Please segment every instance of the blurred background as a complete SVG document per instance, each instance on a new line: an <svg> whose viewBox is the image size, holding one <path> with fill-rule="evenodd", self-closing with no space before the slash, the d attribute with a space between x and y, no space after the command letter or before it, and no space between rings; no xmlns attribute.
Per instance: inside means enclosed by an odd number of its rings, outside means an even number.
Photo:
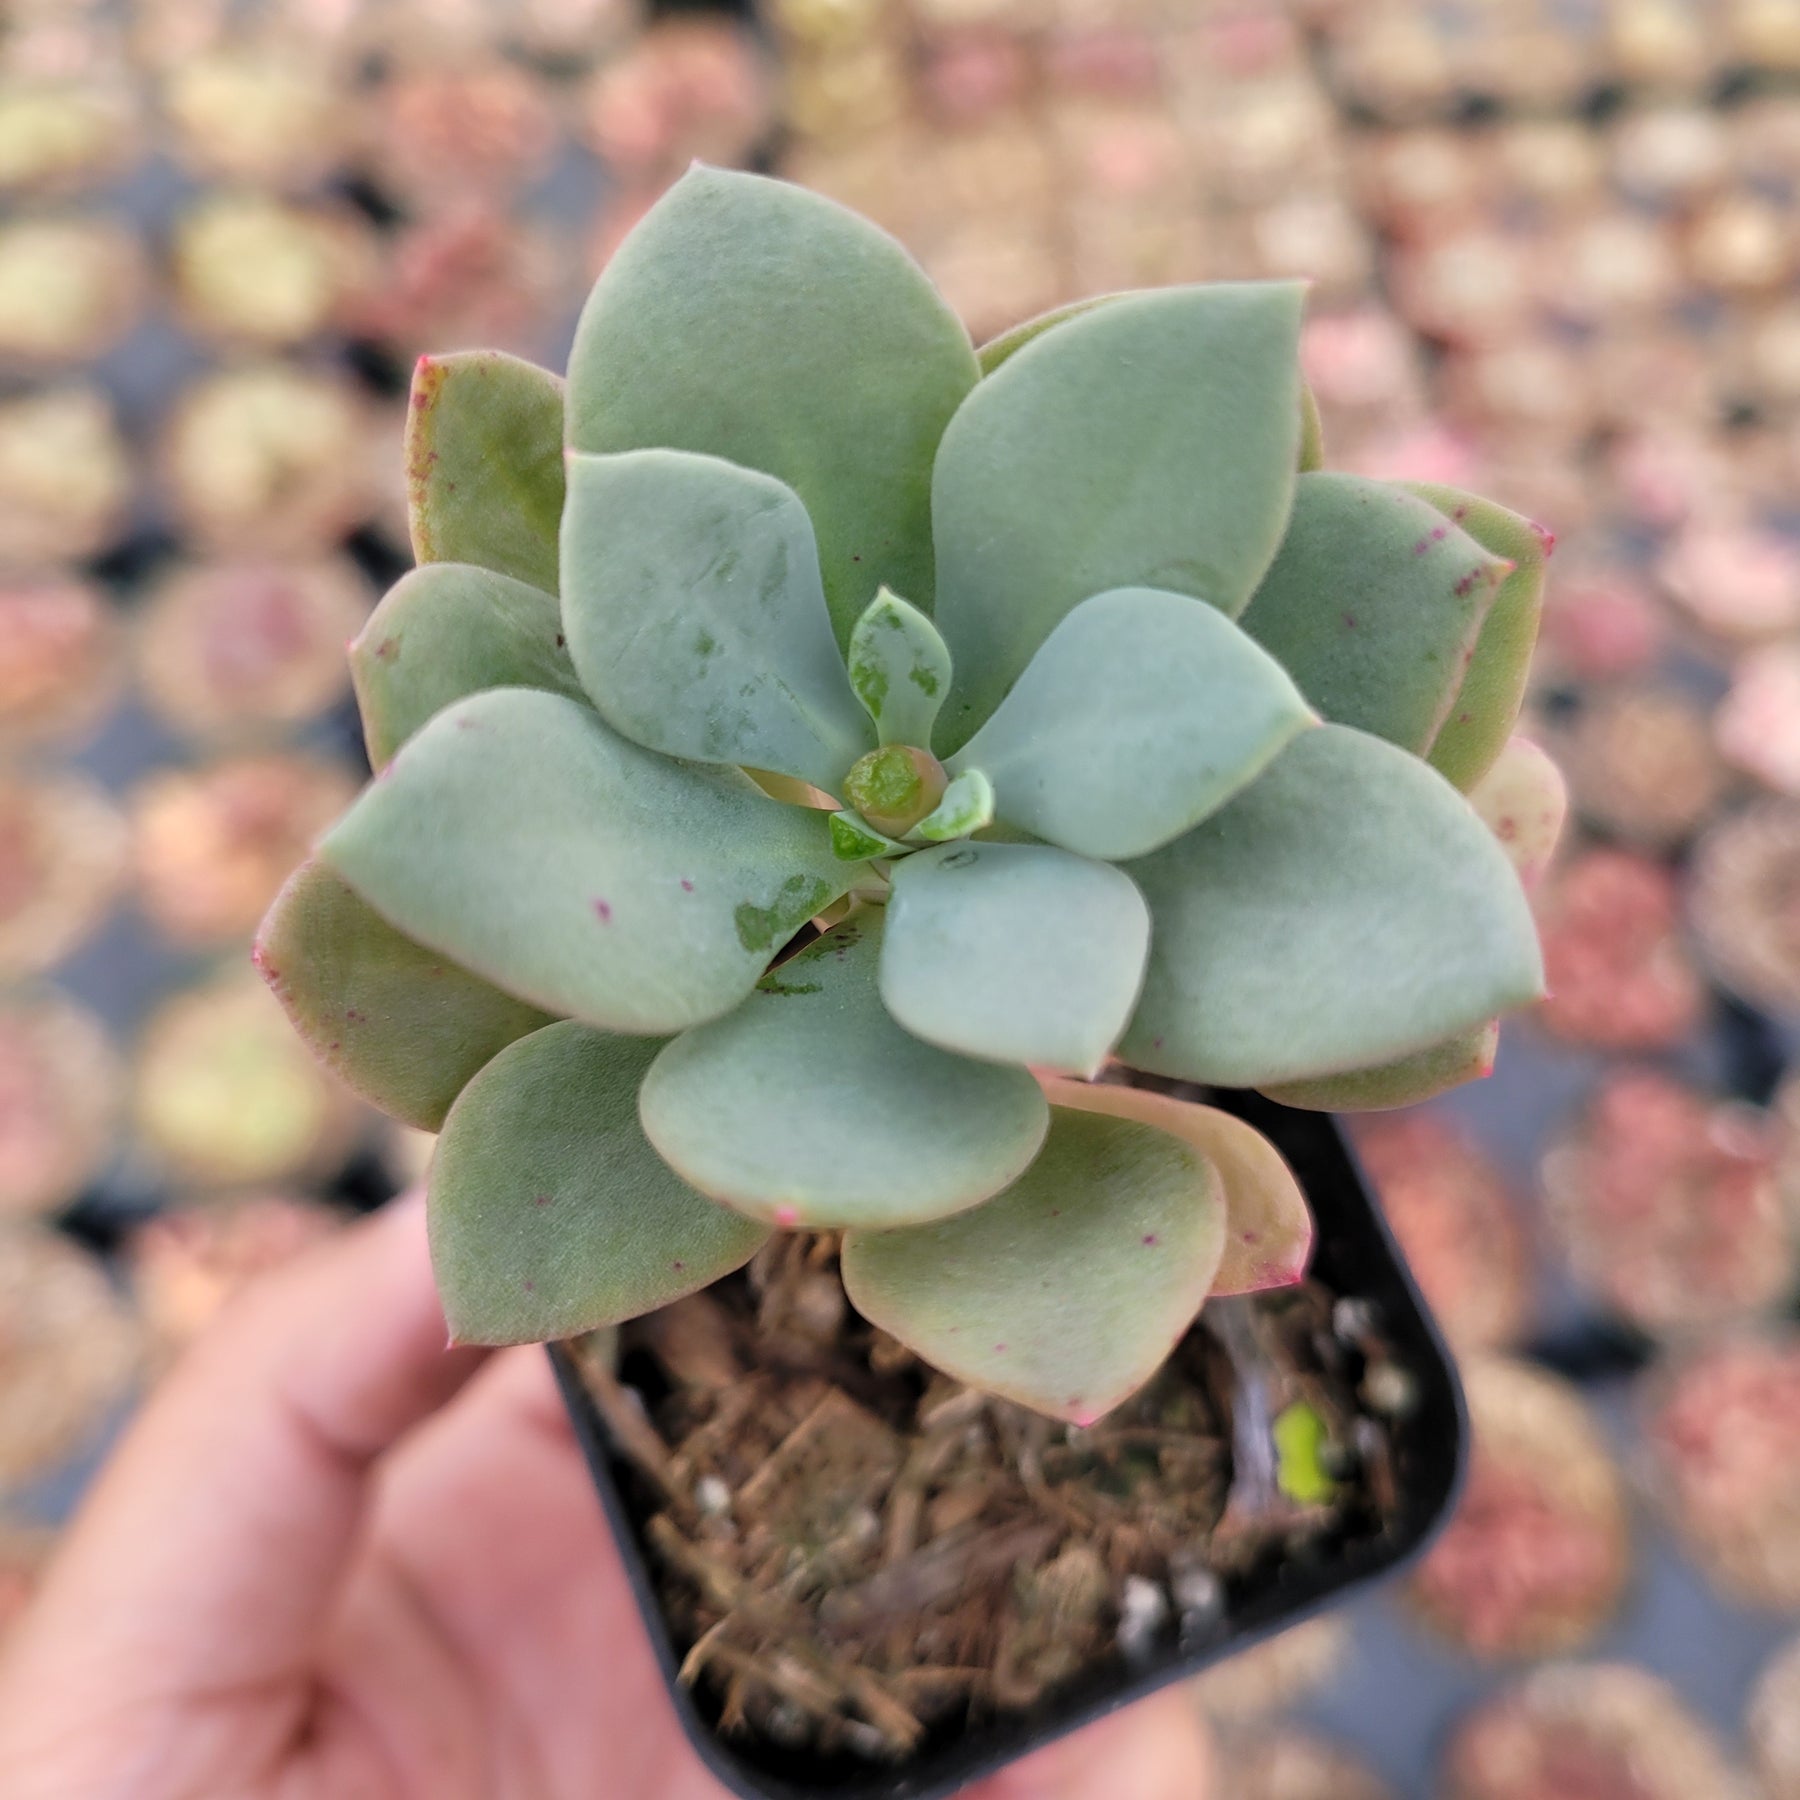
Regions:
<svg viewBox="0 0 1800 1800"><path fill-rule="evenodd" d="M1152 283L1295 273L1315 283L1304 349L1333 467L1480 487L1558 534L1531 728L1565 763L1579 819L1538 896L1554 996L1507 1032L1494 1076L1443 1103L1362 1122L1358 1141L1467 1375L1477 1438L1459 1518L1410 1582L1219 1669L1195 1693L1227 1734L1233 1800L1646 1800L1800 1796L1800 1086L1783 1078L1800 1045L1800 0L768 0L755 14L624 0L10 0L0 15L0 1635L110 1433L230 1290L416 1175L430 1143L373 1117L317 1069L247 966L248 935L283 876L364 775L342 646L408 558L398 444L409 363L419 352L493 343L560 367L583 292L624 232L691 158L777 170L866 211L914 249L980 338L1076 294Z"/></svg>

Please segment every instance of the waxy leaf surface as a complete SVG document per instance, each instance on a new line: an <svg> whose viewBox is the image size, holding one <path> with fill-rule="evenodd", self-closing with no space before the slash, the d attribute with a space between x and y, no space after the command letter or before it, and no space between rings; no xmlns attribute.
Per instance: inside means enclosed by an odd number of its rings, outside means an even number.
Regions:
<svg viewBox="0 0 1800 1800"><path fill-rule="evenodd" d="M1515 564L1490 604L1471 662L1430 750L1429 761L1465 792L1493 765L1509 737L1522 705L1541 615L1548 559L1555 540L1547 530L1521 515L1481 497L1438 484L1408 483L1407 487L1496 556Z"/></svg>
<svg viewBox="0 0 1800 1800"><path fill-rule="evenodd" d="M934 611L955 663L952 699L939 725L943 750L955 750L986 719L1057 623L1081 601L1111 588L1158 587L1204 599L1234 618L1247 602L1280 543L1293 491L1300 425L1297 349L1301 289L1289 283L1249 283L1166 290L1123 297L1068 319L1026 345L978 385L945 432L932 480L938 576Z"/></svg>
<svg viewBox="0 0 1800 1800"><path fill-rule="evenodd" d="M930 611L933 576L929 500L932 460L946 423L979 374L965 329L913 260L891 237L831 201L783 182L696 166L659 201L610 260L584 311L570 360L568 442L579 451L612 452L662 447L712 454L774 476L799 493L816 531L825 590L840 645L883 583Z"/></svg>
<svg viewBox="0 0 1800 1800"><path fill-rule="evenodd" d="M1113 868L1048 846L964 841L916 854L894 864L880 975L882 998L901 1025L918 1037L970 1056L1086 1075L1098 1068L1130 1016L1142 979L1150 921L1142 897L1129 879Z"/></svg>
<svg viewBox="0 0 1800 1800"><path fill-rule="evenodd" d="M935 720L947 694L951 675L950 655L934 625L922 612L885 588L863 613L852 632L846 659L851 686L874 722L881 745L902 744L929 749Z"/></svg>
<svg viewBox="0 0 1800 1800"><path fill-rule="evenodd" d="M1043 1141L1050 1110L1029 1072L949 1054L901 1030L882 1005L877 988L882 908L863 909L769 974L736 1012L675 1038L658 1057L642 1089L641 1118L651 1142L669 1163L701 1190L749 1215L786 1228L873 1227L922 1222L962 1210L1003 1189L1025 1169Z"/></svg>
<svg viewBox="0 0 1800 1800"><path fill-rule="evenodd" d="M1129 291L1085 297L1025 320L978 347L977 355L983 376L990 375L1045 332L1095 308L1129 296ZM1311 387L1301 382L1301 429L1296 468L1303 473L1323 467L1325 456L1322 419Z"/></svg>
<svg viewBox="0 0 1800 1800"><path fill-rule="evenodd" d="M1222 614L1181 594L1131 587L1086 599L1055 627L995 713L950 764L955 769L980 769L994 785L996 814L1007 823L1083 855L1111 860L1145 854L1192 827L1255 776L1314 716L1283 667Z"/></svg>
<svg viewBox="0 0 1800 1800"><path fill-rule="evenodd" d="M558 696L506 688L455 703L415 736L324 840L320 853L395 927L519 997L551 1011L623 1032L672 1032L726 1012L750 991L777 949L804 923L847 888L861 867L834 859L825 815L771 801L741 774L682 765L629 742L586 707Z"/></svg>
<svg viewBox="0 0 1800 1800"><path fill-rule="evenodd" d="M1181 1139L1132 1121L1057 1107L1041 1155L1010 1189L972 1210L933 1224L883 1232L850 1231L843 1241L841 1266L847 1293L859 1312L947 1374L1054 1417L1085 1426L1118 1404L1151 1377L1193 1321L1211 1288L1227 1235L1217 1175L1207 1160Z"/></svg>
<svg viewBox="0 0 1800 1800"><path fill-rule="evenodd" d="M1416 1104L1491 1073L1499 1036L1499 1022L1494 1020L1409 1056L1368 1068L1266 1087L1263 1091L1280 1103L1300 1109L1337 1112L1387 1110Z"/></svg>
<svg viewBox="0 0 1800 1800"><path fill-rule="evenodd" d="M651 449L612 456L571 455L562 536L562 605L570 655L596 708L614 728L645 747L692 760L755 767L836 791L847 768L872 742L868 721L850 688L825 605L811 525L795 492L770 476L708 456Z"/></svg>
<svg viewBox="0 0 1800 1800"><path fill-rule="evenodd" d="M1089 296L1069 302L1023 321L981 345L976 352L983 377L992 375L1014 355L1045 332L1095 308L1127 296L1122 292Z"/></svg>
<svg viewBox="0 0 1800 1800"><path fill-rule="evenodd" d="M475 564L555 593L557 580L557 535L563 497L563 382L548 371L498 351L478 350L420 359L415 371L404 443L410 532L415 559L421 564L443 561Z"/></svg>
<svg viewBox="0 0 1800 1800"><path fill-rule="evenodd" d="M1528 738L1514 736L1479 780L1467 791L1470 804L1498 840L1528 891L1540 880L1553 857L1565 823L1568 807L1568 791L1559 768L1546 751Z"/></svg>
<svg viewBox="0 0 1800 1800"><path fill-rule="evenodd" d="M560 608L554 595L504 575L463 563L433 563L405 574L387 593L350 647L349 660L371 765L384 767L402 743L452 700L497 687L531 687L581 700L586 698L564 645Z"/></svg>
<svg viewBox="0 0 1800 1800"><path fill-rule="evenodd" d="M1290 523L1279 553L1242 618L1243 630L1272 653L1326 719L1373 733L1421 754L1429 747L1461 680L1505 565L1417 497L1379 482L1337 473L1308 473L1298 479Z"/></svg>
<svg viewBox="0 0 1800 1800"><path fill-rule="evenodd" d="M928 843L943 843L986 829L995 820L995 797L991 783L983 770L971 767L954 776L937 807L909 835Z"/></svg>
<svg viewBox="0 0 1800 1800"><path fill-rule="evenodd" d="M1461 795L1419 759L1367 734L1332 724L1300 735L1241 795L1181 839L1127 867L1149 899L1155 925L1143 997L1118 1053L1133 1066L1189 1080L1262 1087L1397 1059L1466 1031L1542 993L1542 966L1533 921L1513 869Z"/></svg>
<svg viewBox="0 0 1800 1800"><path fill-rule="evenodd" d="M428 1211L432 1261L452 1337L463 1344L512 1344L556 1339L637 1317L705 1286L743 1265L769 1236L766 1229L697 1193L656 1156L638 1122L637 1087L661 1045L654 1039L617 1037L566 1021L531 1034L500 1054L467 1088L445 1122L430 1171Z"/></svg>
<svg viewBox="0 0 1800 1800"><path fill-rule="evenodd" d="M1244 1121L1225 1111L1139 1088L1049 1078L1043 1084L1052 1105L1136 1121L1179 1137L1207 1159L1219 1177L1227 1216L1225 1248L1210 1291L1217 1297L1289 1286L1303 1278L1313 1243L1314 1226L1307 1200L1297 1178L1271 1142Z"/></svg>
<svg viewBox="0 0 1800 1800"><path fill-rule="evenodd" d="M359 1094L393 1117L425 1131L438 1131L452 1102L475 1074L508 1044L552 1021L547 1014L500 991L396 932L327 865L309 860L289 878L259 929L253 960L296 1028L322 1062Z"/></svg>

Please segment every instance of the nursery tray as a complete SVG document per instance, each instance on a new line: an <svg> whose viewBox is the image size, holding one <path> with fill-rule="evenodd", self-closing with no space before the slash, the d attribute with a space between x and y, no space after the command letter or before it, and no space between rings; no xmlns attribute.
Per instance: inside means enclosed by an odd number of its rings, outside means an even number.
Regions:
<svg viewBox="0 0 1800 1800"><path fill-rule="evenodd" d="M682 1726L706 1765L731 1791L750 1800L940 1800L1042 1745L1332 1606L1414 1561L1427 1547L1453 1506L1463 1477L1467 1439L1463 1400L1452 1362L1334 1118L1290 1110L1251 1093L1217 1093L1207 1098L1252 1123L1277 1145L1303 1183L1318 1223L1311 1273L1332 1294L1368 1300L1378 1309L1382 1338L1416 1385L1416 1403L1391 1429L1390 1444L1398 1493L1379 1538L1347 1545L1327 1556L1297 1557L1229 1586L1221 1620L1204 1641L1161 1645L1149 1660L1128 1666L1114 1660L1095 1665L1031 1711L931 1733L905 1763L887 1764L793 1751L761 1740L721 1738L707 1700L677 1679L684 1650L671 1636L642 1534L652 1508L617 1450L568 1350L550 1346L553 1366Z"/></svg>

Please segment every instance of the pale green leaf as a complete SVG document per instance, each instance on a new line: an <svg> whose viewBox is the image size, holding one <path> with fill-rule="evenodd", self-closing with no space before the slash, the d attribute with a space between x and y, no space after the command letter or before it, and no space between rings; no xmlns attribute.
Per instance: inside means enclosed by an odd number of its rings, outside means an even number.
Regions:
<svg viewBox="0 0 1800 1800"><path fill-rule="evenodd" d="M776 477L798 492L816 528L825 592L840 645L883 583L931 610L930 468L944 426L979 374L962 324L905 251L877 228L817 194L765 178L696 166L662 198L614 254L583 312L570 361L568 442L576 449L600 453L663 447L716 455Z"/></svg>
<svg viewBox="0 0 1800 1800"><path fill-rule="evenodd" d="M402 744L450 701L500 686L530 687L586 700L564 645L560 608L554 595L501 574L467 564L440 562L409 572L386 594L348 650L370 763L379 770Z"/></svg>
<svg viewBox="0 0 1800 1800"><path fill-rule="evenodd" d="M1323 424L1317 401L1311 387L1303 382L1301 390L1302 422L1297 464L1298 471L1303 474L1317 471L1323 468L1325 459Z"/></svg>
<svg viewBox="0 0 1800 1800"><path fill-rule="evenodd" d="M850 688L826 609L810 521L796 494L778 480L712 457L662 449L607 456L570 455L562 539L562 605L570 656L597 710L617 730L650 749L695 760L755 767L837 792L846 769L872 742L868 724Z"/></svg>
<svg viewBox="0 0 1800 1800"><path fill-rule="evenodd" d="M1532 919L1514 871L1465 800L1426 764L1382 740L1341 726L1325 726L1299 736L1255 782L1193 832L1128 867L1149 900L1154 924L1144 995L1118 1053L1134 1066L1185 1079L1259 1088L1400 1058L1474 1027L1542 993L1542 964Z"/></svg>
<svg viewBox="0 0 1800 1800"><path fill-rule="evenodd" d="M880 975L882 998L901 1025L926 1041L975 1057L1089 1075L1103 1062L1130 1015L1142 978L1149 926L1143 898L1129 879L1110 866L1043 845L967 842L919 852L895 864Z"/></svg>
<svg viewBox="0 0 1800 1800"><path fill-rule="evenodd" d="M412 548L419 564L443 561L475 564L555 593L557 580L557 533L563 498L563 382L550 372L498 351L478 350L420 359L414 374L404 445Z"/></svg>
<svg viewBox="0 0 1800 1800"><path fill-rule="evenodd" d="M775 950L854 881L857 868L834 859L825 815L771 801L743 775L680 764L631 744L578 702L529 690L504 688L455 703L414 736L325 839L320 852L396 929L544 1009L624 1032L672 1032L726 1012L751 990Z"/></svg>
<svg viewBox="0 0 1800 1800"><path fill-rule="evenodd" d="M1192 827L1260 772L1315 717L1281 665L1221 613L1182 595L1136 587L1098 595L1076 607L1051 633L1001 705L950 766L981 769L994 784L996 811L1007 823L1083 855L1112 859L1144 854Z"/></svg>
<svg viewBox="0 0 1800 1800"><path fill-rule="evenodd" d="M1048 1125L1049 1107L1029 1072L955 1056L908 1035L889 1016L876 991L882 908L859 911L765 977L754 994L729 1016L685 1033L662 1051L643 1086L640 1116L651 1142L669 1163L701 1190L749 1215L786 1228L886 1227L935 1219L977 1204L1013 1182L1037 1153Z"/></svg>
<svg viewBox="0 0 1800 1800"><path fill-rule="evenodd" d="M636 1317L693 1292L744 1265L769 1235L766 1229L697 1193L661 1161L644 1137L638 1119L638 1084L662 1045L655 1039L617 1037L565 1021L521 1039L484 1068L453 1107L437 1144L429 1178L429 1231L433 1266L454 1342L508 1344L559 1339Z"/></svg>
<svg viewBox="0 0 1800 1800"><path fill-rule="evenodd" d="M1225 1249L1211 1288L1215 1297L1290 1286L1304 1277L1314 1238L1313 1218L1298 1179L1272 1143L1246 1122L1225 1111L1135 1087L1048 1078L1043 1084L1052 1105L1132 1120L1179 1137L1208 1160L1219 1177L1227 1218Z"/></svg>
<svg viewBox="0 0 1800 1800"><path fill-rule="evenodd" d="M909 745L929 749L934 722L948 691L951 674L950 655L934 625L923 613L884 587L859 619L851 636L847 656L849 681L877 728L879 743Z"/></svg>
<svg viewBox="0 0 1800 1800"><path fill-rule="evenodd" d="M1086 297L1032 317L981 345L976 354L984 377L992 374L1025 346L1050 329L1106 303L1128 296L1123 292ZM1310 386L1301 383L1301 432L1297 461L1300 473L1320 469L1324 463L1323 427L1318 405Z"/></svg>
<svg viewBox="0 0 1800 1800"><path fill-rule="evenodd" d="M933 615L955 659L952 698L939 724L944 749L958 749L993 710L1052 629L1073 607L1096 593L1126 585L1164 588L1206 600L1233 618L1242 610L1280 543L1291 499L1300 429L1297 345L1302 289L1291 283L1249 283L1175 289L1125 296L1069 319L1030 342L976 387L943 436L932 482L939 579Z"/></svg>
<svg viewBox="0 0 1800 1800"><path fill-rule="evenodd" d="M1049 310L1025 320L983 344L976 352L983 377L992 375L1014 355L1045 332L1069 320L1115 300L1126 297L1125 291L1084 297Z"/></svg>
<svg viewBox="0 0 1800 1800"><path fill-rule="evenodd" d="M1299 477L1287 537L1242 619L1242 628L1280 660L1308 699L1332 722L1354 726L1422 754L1427 749L1459 686L1506 565L1415 496L1384 483L1336 473L1311 473Z"/></svg>
<svg viewBox="0 0 1800 1800"><path fill-rule="evenodd" d="M1553 858L1568 812L1568 791L1558 766L1537 743L1516 735L1468 792L1469 803L1494 834L1528 890L1535 886Z"/></svg>
<svg viewBox="0 0 1800 1800"><path fill-rule="evenodd" d="M986 829L995 818L995 794L987 775L979 768L967 768L953 778L936 808L910 834L927 843L944 843Z"/></svg>
<svg viewBox="0 0 1800 1800"><path fill-rule="evenodd" d="M834 855L842 861L857 862L907 853L911 846L874 830L858 815L850 811L842 811L830 816L829 825Z"/></svg>
<svg viewBox="0 0 1800 1800"><path fill-rule="evenodd" d="M1180 1139L1134 1122L1057 1107L1041 1155L1010 1189L972 1210L933 1224L880 1232L853 1230L843 1239L841 1268L846 1289L858 1311L940 1370L989 1392L1083 1427L1122 1402L1153 1375L1200 1312L1225 1249L1225 1219L1215 1172L1205 1158Z"/></svg>
<svg viewBox="0 0 1800 1800"><path fill-rule="evenodd" d="M1496 1019L1411 1055L1373 1067L1266 1087L1263 1091L1279 1103L1300 1109L1337 1112L1389 1110L1416 1104L1491 1073L1498 1043L1499 1025Z"/></svg>
<svg viewBox="0 0 1800 1800"><path fill-rule="evenodd" d="M1469 668L1429 752L1429 761L1465 792L1494 764L1516 722L1524 696L1541 614L1548 558L1556 540L1544 527L1491 501L1449 487L1419 483L1404 484L1493 554L1515 564L1490 605Z"/></svg>
<svg viewBox="0 0 1800 1800"><path fill-rule="evenodd" d="M461 1089L500 1049L551 1021L548 1014L511 997L396 932L329 867L309 860L285 884L259 929L252 960L313 1052L353 1090L393 1117L425 1131L436 1131Z"/></svg>

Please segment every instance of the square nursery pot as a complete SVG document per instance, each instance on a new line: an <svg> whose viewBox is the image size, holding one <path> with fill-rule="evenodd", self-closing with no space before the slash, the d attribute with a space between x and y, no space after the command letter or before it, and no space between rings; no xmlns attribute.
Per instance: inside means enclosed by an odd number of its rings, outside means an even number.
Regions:
<svg viewBox="0 0 1800 1800"><path fill-rule="evenodd" d="M830 1758L721 1734L710 1698L676 1679L683 1653L662 1610L643 1526L655 1507L643 1481L618 1452L568 1350L553 1344L550 1353L573 1423L621 1550L645 1625L681 1721L701 1760L729 1790L750 1800L939 1800L1038 1747L1323 1611L1377 1580L1393 1576L1421 1555L1449 1515L1463 1478L1468 1426L1453 1364L1337 1122L1328 1115L1290 1110L1252 1093L1208 1093L1205 1098L1248 1120L1275 1142L1309 1195L1317 1226L1311 1275L1333 1294L1372 1305L1386 1349L1415 1386L1410 1408L1388 1426L1396 1498L1383 1531L1226 1584L1222 1611L1203 1636L1182 1641L1170 1622L1147 1657L1129 1662L1116 1651L1076 1675L1033 1711L951 1729L933 1729L904 1763L876 1763L845 1756Z"/></svg>

